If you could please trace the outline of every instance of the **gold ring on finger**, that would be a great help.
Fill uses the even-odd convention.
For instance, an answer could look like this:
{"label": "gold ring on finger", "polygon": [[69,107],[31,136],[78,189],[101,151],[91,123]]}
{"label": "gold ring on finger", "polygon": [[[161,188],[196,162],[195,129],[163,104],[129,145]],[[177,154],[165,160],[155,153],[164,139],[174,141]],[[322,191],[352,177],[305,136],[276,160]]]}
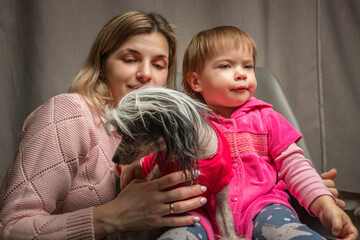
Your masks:
{"label": "gold ring on finger", "polygon": [[169,205],[170,214],[173,214],[174,212],[174,205],[175,204],[171,203]]}

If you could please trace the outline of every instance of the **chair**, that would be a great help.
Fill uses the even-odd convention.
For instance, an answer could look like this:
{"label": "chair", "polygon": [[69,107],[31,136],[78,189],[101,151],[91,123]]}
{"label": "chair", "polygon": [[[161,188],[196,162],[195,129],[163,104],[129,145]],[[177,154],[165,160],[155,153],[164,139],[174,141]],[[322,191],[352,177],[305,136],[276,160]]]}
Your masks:
{"label": "chair", "polygon": [[[300,126],[293,111],[279,82],[273,73],[272,73],[267,69],[263,67],[255,67],[255,73],[258,84],[257,90],[254,95],[255,97],[264,101],[268,103],[272,104],[274,110],[282,114],[292,125],[295,128],[300,132],[301,132]],[[307,159],[312,159],[311,154],[308,148],[304,137],[298,142],[298,146],[302,148]]]}
{"label": "chair", "polygon": [[[271,104],[275,110],[284,116],[292,125],[294,127],[301,132],[301,129],[296,117],[279,82],[274,74],[267,69],[263,67],[255,67],[255,73],[258,85],[257,89],[254,95],[255,97],[264,101]],[[323,236],[328,239],[337,239],[332,236],[331,232],[324,228],[318,219],[311,216],[298,202],[295,198],[291,196],[291,204],[294,208],[298,214],[301,222],[305,224]],[[303,149],[306,158],[311,159],[311,154],[307,146],[305,135],[298,143],[298,146]],[[179,73],[177,75],[177,89],[180,91],[184,91],[181,85],[182,75],[183,74]]]}

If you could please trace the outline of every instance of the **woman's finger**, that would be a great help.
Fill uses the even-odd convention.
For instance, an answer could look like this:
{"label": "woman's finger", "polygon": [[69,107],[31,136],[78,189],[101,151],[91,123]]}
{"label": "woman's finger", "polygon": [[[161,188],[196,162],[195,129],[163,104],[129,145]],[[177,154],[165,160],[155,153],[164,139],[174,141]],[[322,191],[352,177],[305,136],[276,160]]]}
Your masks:
{"label": "woman's finger", "polygon": [[187,212],[201,207],[207,203],[207,199],[203,197],[195,197],[197,198],[193,198],[185,200],[174,202],[165,203],[161,208],[161,212],[163,216],[185,213]]}
{"label": "woman's finger", "polygon": [[187,212],[201,207],[207,203],[207,199],[204,197],[198,197],[190,199],[189,199],[176,202],[173,203],[173,209],[174,213],[185,213]]}
{"label": "woman's finger", "polygon": [[[346,208],[345,207],[345,203],[343,200],[339,199],[338,200],[339,194],[339,192],[336,187],[334,181],[329,178],[333,178],[332,179],[336,176],[336,169],[333,169],[328,172],[326,172],[322,174],[323,180],[324,183],[331,193],[335,198],[336,204],[342,209]],[[326,180],[325,178],[326,176]]]}
{"label": "woman's finger", "polygon": [[139,162],[140,161],[136,161],[128,165],[122,165],[120,173],[121,173],[120,178],[120,186],[122,190],[135,179],[143,179],[142,172],[142,167]]}
{"label": "woman's finger", "polygon": [[327,179],[323,179],[323,181],[327,188],[335,188],[335,182],[333,180]]}
{"label": "woman's finger", "polygon": [[122,166],[122,170],[120,178],[120,187],[122,190],[134,179],[134,175],[132,171],[131,167],[127,166]]}
{"label": "woman's finger", "polygon": [[[183,183],[187,180],[185,175],[182,171],[178,171],[178,172],[171,173],[167,175],[157,179],[151,181],[153,182],[157,184],[158,184],[158,189],[161,190],[165,190],[170,187],[175,186],[179,184]],[[197,170],[195,170],[195,175],[198,176],[200,172]],[[190,176],[189,172],[186,176]]]}
{"label": "woman's finger", "polygon": [[342,209],[344,209],[346,205],[345,203],[346,202],[340,199],[336,198],[335,201],[337,205],[338,206]]}
{"label": "woman's finger", "polygon": [[322,173],[321,176],[323,179],[331,179],[331,180],[335,178],[337,175],[337,170],[334,168],[332,169],[327,172]]}
{"label": "woman's finger", "polygon": [[160,220],[158,225],[160,226],[175,227],[192,225],[193,224],[199,222],[200,218],[196,216],[190,215],[178,216],[170,216],[164,217]]}
{"label": "woman's finger", "polygon": [[178,201],[194,197],[204,193],[207,189],[206,186],[202,186],[197,184],[197,185],[190,186],[178,187],[174,189],[165,191],[163,191],[161,195],[163,201],[167,203],[172,202]]}
{"label": "woman's finger", "polygon": [[332,195],[336,198],[338,198],[339,194],[338,190],[335,188],[330,188],[328,189]]}

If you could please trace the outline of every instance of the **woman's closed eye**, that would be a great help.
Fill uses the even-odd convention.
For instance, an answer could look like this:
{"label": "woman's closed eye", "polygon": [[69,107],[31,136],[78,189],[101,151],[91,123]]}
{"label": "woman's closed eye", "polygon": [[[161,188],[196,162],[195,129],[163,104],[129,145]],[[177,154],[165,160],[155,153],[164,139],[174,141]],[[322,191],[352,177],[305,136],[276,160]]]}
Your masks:
{"label": "woman's closed eye", "polygon": [[123,58],[122,61],[126,63],[132,63],[137,62],[137,59],[133,58]]}
{"label": "woman's closed eye", "polygon": [[165,61],[161,60],[155,62],[154,61],[152,65],[159,70],[161,70],[167,68],[167,63]]}

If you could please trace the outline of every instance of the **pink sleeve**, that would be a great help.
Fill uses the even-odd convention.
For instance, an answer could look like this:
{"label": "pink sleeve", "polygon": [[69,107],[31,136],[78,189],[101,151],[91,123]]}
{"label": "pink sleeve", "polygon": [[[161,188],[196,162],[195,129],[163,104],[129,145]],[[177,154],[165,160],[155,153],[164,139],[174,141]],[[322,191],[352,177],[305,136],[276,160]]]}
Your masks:
{"label": "pink sleeve", "polygon": [[283,152],[274,160],[278,173],[279,180],[283,180],[286,184],[287,188],[290,192],[299,202],[310,214],[309,207],[312,202],[318,197],[324,195],[329,195],[333,197],[325,185],[320,176],[312,166],[311,161],[305,158],[302,149],[298,147],[294,142]]}
{"label": "pink sleeve", "polygon": [[[215,240],[215,235],[212,223],[209,216],[206,211],[202,208],[198,208],[198,209],[191,211],[188,212],[188,214],[198,216],[200,219],[200,223],[205,230],[207,234],[208,240]],[[197,224],[199,224],[198,222]]]}
{"label": "pink sleeve", "polygon": [[[82,209],[63,214],[54,214],[67,196],[72,187],[72,183],[79,168],[79,158],[72,158],[73,154],[84,154],[89,146],[88,130],[83,122],[83,116],[79,115],[79,106],[69,101],[59,105],[62,110],[55,107],[56,102],[62,101],[61,97],[57,97],[50,100],[30,115],[25,122],[17,155],[9,169],[1,190],[0,203],[0,239],[94,239],[92,216],[92,207]],[[61,132],[61,126],[66,126],[68,131]],[[68,135],[74,135],[74,138],[62,138]],[[78,134],[72,134],[71,130],[77,130]]]}
{"label": "pink sleeve", "polygon": [[268,142],[269,152],[272,158],[273,159],[277,158],[282,152],[290,146],[290,144],[298,142],[302,136],[282,115],[275,111],[271,108],[267,108],[263,110],[264,116],[264,120],[267,124],[268,132]]}

